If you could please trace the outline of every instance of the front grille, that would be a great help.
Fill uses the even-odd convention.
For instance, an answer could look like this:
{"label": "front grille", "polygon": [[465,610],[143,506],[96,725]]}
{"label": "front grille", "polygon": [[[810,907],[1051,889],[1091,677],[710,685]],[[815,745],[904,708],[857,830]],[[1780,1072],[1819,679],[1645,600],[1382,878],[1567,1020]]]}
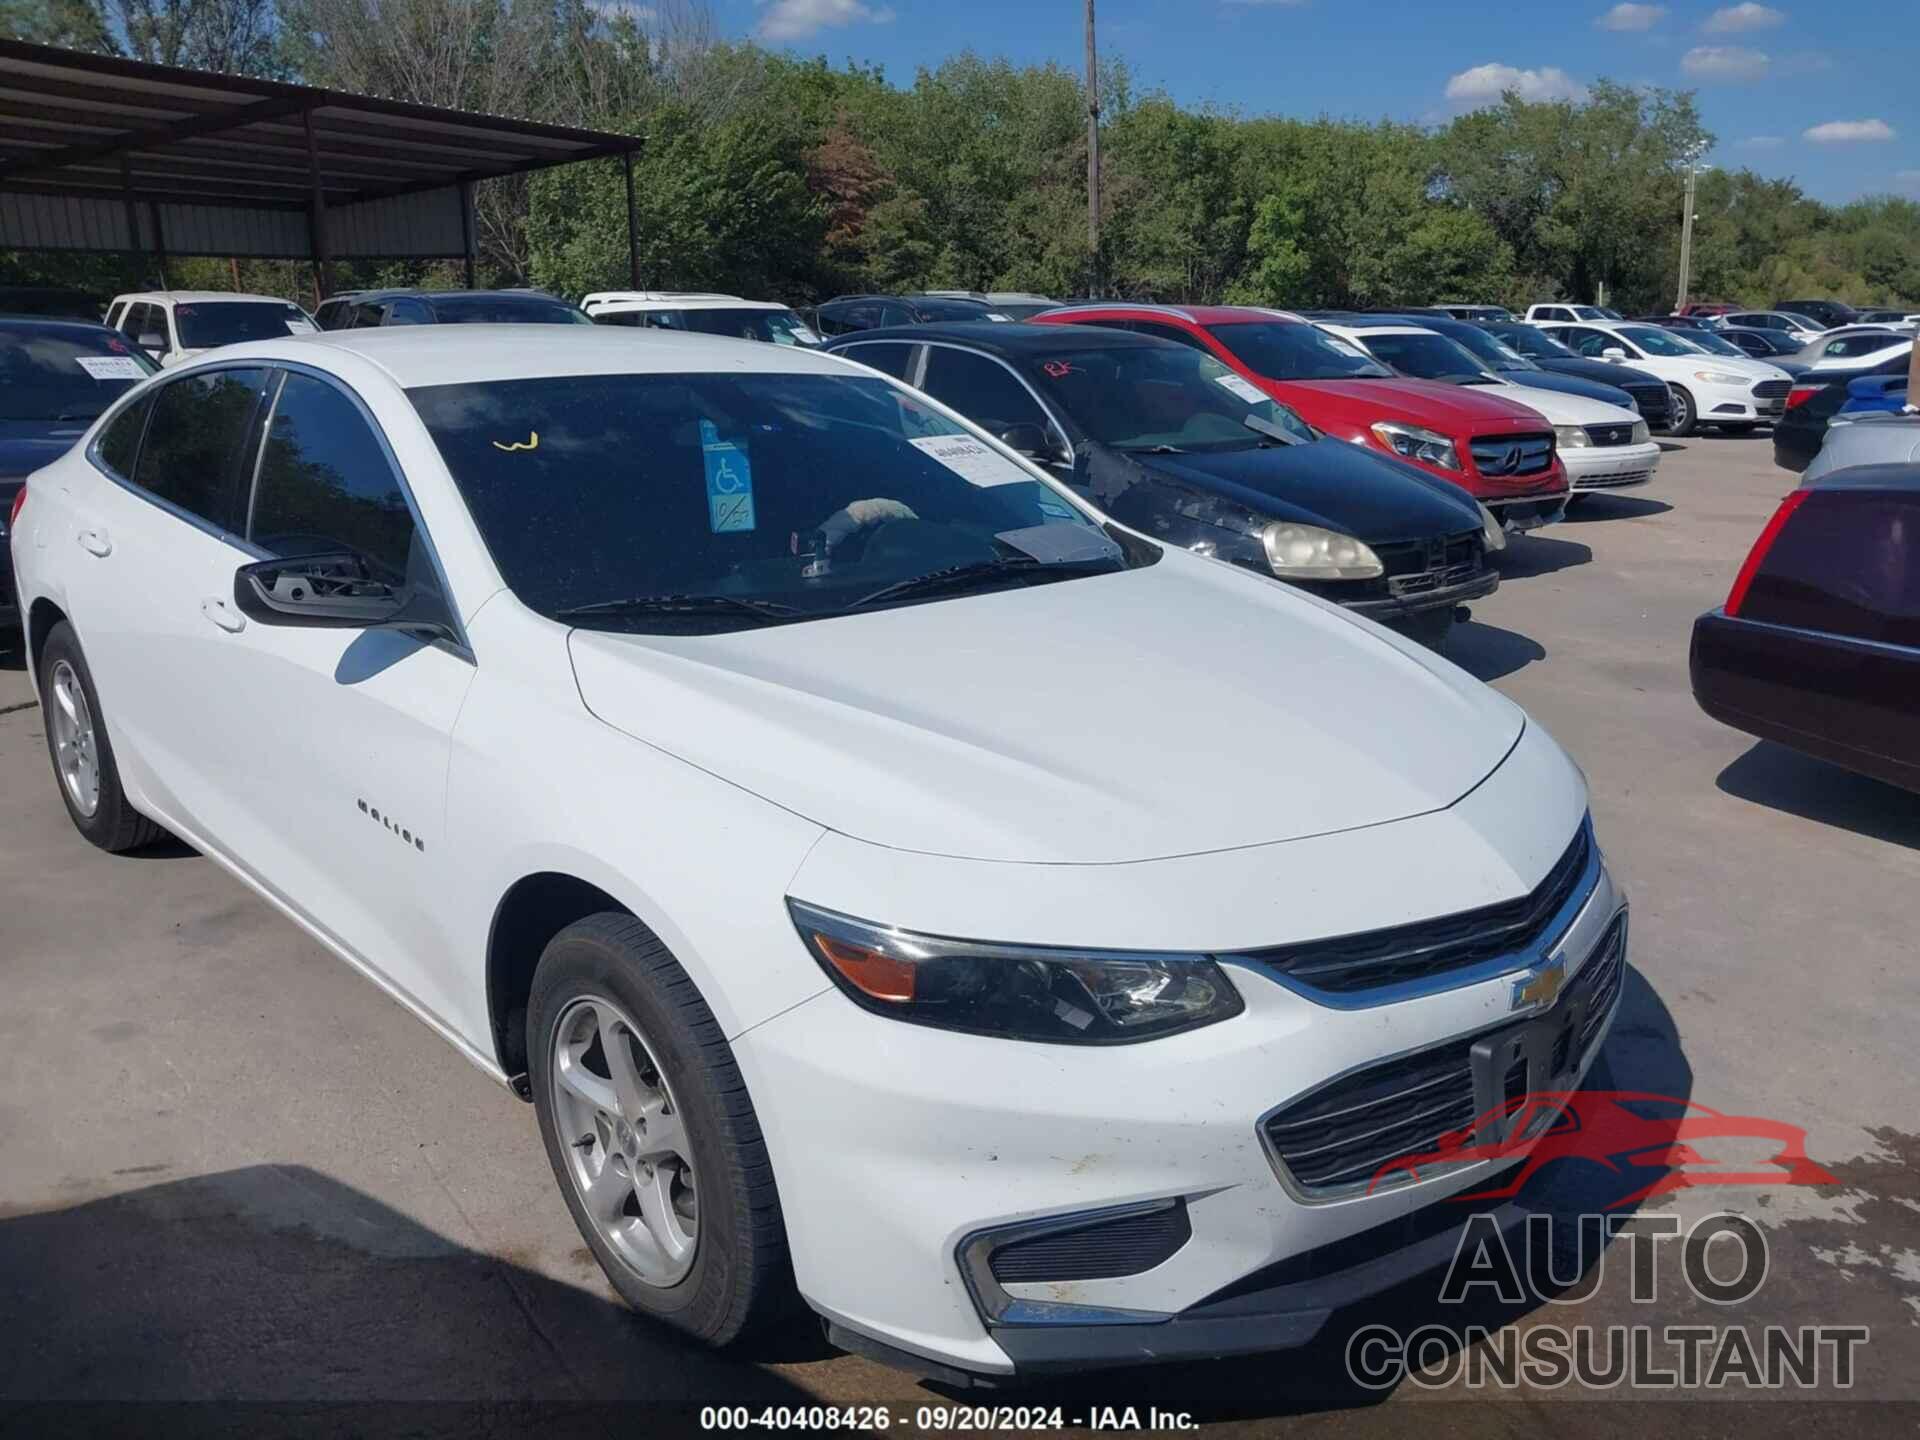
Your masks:
{"label": "front grille", "polygon": [[1591,847],[1589,827],[1583,822],[1566,851],[1532,892],[1518,899],[1434,919],[1331,939],[1242,953],[1240,957],[1270,967],[1312,990],[1348,994],[1443,974],[1532,947],[1574,892],[1588,864]]}
{"label": "front grille", "polygon": [[992,1251],[988,1266],[995,1280],[1003,1284],[1057,1282],[1113,1278],[1143,1273],[1167,1260],[1191,1239],[1192,1229],[1184,1200],[1164,1208],[1009,1242]]}
{"label": "front grille", "polygon": [[1481,475],[1492,478],[1518,477],[1543,473],[1551,468],[1553,456],[1553,438],[1551,434],[1520,434],[1508,436],[1486,436],[1473,438],[1470,447],[1476,468]]}
{"label": "front grille", "polygon": [[1784,380],[1767,380],[1758,382],[1752,386],[1751,393],[1758,400],[1784,400],[1792,388],[1792,381]]}
{"label": "front grille", "polygon": [[1634,425],[1626,423],[1592,425],[1584,428],[1591,443],[1597,447],[1614,447],[1627,445],[1633,442]]}
{"label": "front grille", "polygon": [[[1529,1092],[1570,1088],[1572,1067],[1588,1056],[1620,994],[1623,982],[1626,927],[1624,914],[1616,918],[1547,1018],[1583,1006],[1577,1039],[1570,1023],[1556,1040],[1546,1074],[1529,1083],[1524,1060],[1488,1078],[1485,1094],[1476,1094],[1473,1051],[1476,1044],[1506,1028],[1497,1026],[1351,1073],[1267,1116],[1262,1127],[1269,1149],[1302,1191],[1317,1196],[1367,1188],[1389,1162],[1436,1151],[1441,1136],[1469,1129],[1493,1111],[1517,1101]],[[1433,1172],[1423,1163],[1422,1176]]]}
{"label": "front grille", "polygon": [[1653,422],[1664,421],[1670,414],[1671,398],[1666,386],[1662,385],[1628,385],[1623,387],[1632,399],[1637,410],[1643,417]]}
{"label": "front grille", "polygon": [[1378,545],[1372,547],[1382,564],[1389,594],[1398,599],[1442,589],[1469,581],[1482,570],[1482,546],[1478,532],[1431,540]]}

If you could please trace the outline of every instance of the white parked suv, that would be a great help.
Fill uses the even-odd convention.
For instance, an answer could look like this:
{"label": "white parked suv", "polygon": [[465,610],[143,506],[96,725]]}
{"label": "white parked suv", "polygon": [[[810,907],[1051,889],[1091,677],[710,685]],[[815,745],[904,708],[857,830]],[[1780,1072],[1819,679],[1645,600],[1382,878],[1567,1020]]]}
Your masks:
{"label": "white parked suv", "polygon": [[582,307],[597,324],[636,328],[657,329],[791,345],[819,346],[822,338],[785,304],[711,293],[626,291],[622,292],[597,292],[584,297]]}
{"label": "white parked suv", "polygon": [[1320,328],[1349,341],[1398,372],[1417,378],[1466,385],[1490,391],[1538,412],[1554,429],[1556,450],[1566,470],[1573,498],[1595,490],[1628,488],[1648,483],[1657,471],[1662,452],[1638,412],[1577,395],[1516,383],[1510,375],[1489,370],[1484,362],[1453,339],[1418,325],[1386,322],[1321,322]]}
{"label": "white parked suv", "polygon": [[[1441,1134],[1503,1135],[1516,1091],[1573,1090],[1600,1049],[1623,985],[1628,918],[1591,827],[1581,771],[1518,707],[1427,650],[1291,588],[1119,529],[1005,446],[888,376],[802,348],[560,327],[385,327],[239,346],[136,387],[29,486],[11,541],[59,794],[85,837],[120,852],[170,830],[238,877],[533,1106],[561,1196],[611,1282],[636,1309],[716,1344],[786,1312],[796,1292],[843,1344],[950,1379],[1301,1345],[1338,1300],[1375,1293],[1435,1263],[1434,1236],[1406,1218],[1507,1169],[1506,1159],[1427,1160]],[[292,1012],[266,1021],[293,1045],[325,1046]]]}
{"label": "white parked suv", "polygon": [[1709,353],[1687,341],[1684,333],[1642,323],[1605,324],[1593,322],[1577,325],[1542,325],[1548,335],[1585,357],[1622,363],[1666,381],[1673,400],[1668,433],[1684,437],[1700,426],[1714,426],[1736,433],[1750,432],[1756,425],[1779,419],[1792,386],[1791,376],[1779,367],[1754,359]]}
{"label": "white parked suv", "polygon": [[1614,322],[1622,318],[1618,312],[1605,307],[1562,302],[1531,304],[1524,318],[1526,323],[1540,324],[1585,321]]}
{"label": "white parked suv", "polygon": [[303,308],[280,297],[228,292],[158,291],[118,295],[109,306],[104,322],[126,334],[164,366],[171,367],[219,346],[247,341],[317,333],[320,327]]}

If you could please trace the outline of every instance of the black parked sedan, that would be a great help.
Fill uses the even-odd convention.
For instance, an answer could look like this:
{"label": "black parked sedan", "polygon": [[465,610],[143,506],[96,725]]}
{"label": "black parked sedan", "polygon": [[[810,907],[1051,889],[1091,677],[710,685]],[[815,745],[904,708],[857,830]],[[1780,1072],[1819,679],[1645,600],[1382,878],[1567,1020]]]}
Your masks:
{"label": "black parked sedan", "polygon": [[1735,728],[1911,790],[1920,791],[1920,553],[1912,539],[1920,530],[1920,464],[1852,467],[1790,493],[1764,529],[1734,583],[1725,606],[1700,617],[1693,630],[1690,664],[1693,692],[1705,713]]}
{"label": "black parked sedan", "polygon": [[158,365],[120,333],[97,323],[0,315],[0,628],[19,624],[9,545],[12,506],[29,474],[58,458],[83,435],[90,423],[128,389],[159,369]]}
{"label": "black parked sedan", "polygon": [[1909,372],[1910,353],[1902,353],[1871,366],[1854,369],[1824,369],[1816,367],[1797,377],[1786,399],[1783,413],[1772,428],[1775,465],[1796,472],[1804,471],[1821,447],[1832,419],[1848,401],[1848,382],[1865,377],[1903,375]]}
{"label": "black parked sedan", "polygon": [[1270,575],[1438,644],[1469,601],[1493,592],[1499,581],[1486,552],[1504,543],[1495,522],[1464,492],[1384,455],[1328,439],[1219,362],[1188,346],[1134,333],[1071,326],[965,323],[876,330],[832,342],[827,348],[911,383],[1047,467],[1120,522],[1168,542]]}

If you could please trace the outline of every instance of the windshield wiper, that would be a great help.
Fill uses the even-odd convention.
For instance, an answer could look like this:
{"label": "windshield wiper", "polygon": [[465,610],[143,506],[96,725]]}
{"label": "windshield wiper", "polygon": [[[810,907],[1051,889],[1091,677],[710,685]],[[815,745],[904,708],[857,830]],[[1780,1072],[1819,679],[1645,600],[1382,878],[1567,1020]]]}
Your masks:
{"label": "windshield wiper", "polygon": [[1093,560],[1043,562],[1021,555],[957,565],[888,584],[850,601],[844,608],[849,610],[908,596],[964,586],[1000,575],[1028,575],[1042,572],[1063,578],[1074,575],[1104,572],[1115,567],[1124,568],[1124,563],[1117,555]]}
{"label": "windshield wiper", "polygon": [[1261,435],[1288,445],[1308,443],[1300,437],[1256,415],[1249,414],[1243,417],[1243,425]]}
{"label": "windshield wiper", "polygon": [[771,624],[803,613],[798,607],[758,598],[720,594],[666,594],[615,599],[574,606],[555,612],[555,619],[565,621],[604,616],[663,614],[703,615],[730,613],[751,616]]}

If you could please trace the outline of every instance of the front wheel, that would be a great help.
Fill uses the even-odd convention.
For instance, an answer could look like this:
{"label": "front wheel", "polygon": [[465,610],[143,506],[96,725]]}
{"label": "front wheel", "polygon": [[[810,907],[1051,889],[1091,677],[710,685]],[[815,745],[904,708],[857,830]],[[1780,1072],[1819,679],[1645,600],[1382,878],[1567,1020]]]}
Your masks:
{"label": "front wheel", "polygon": [[1693,398],[1684,388],[1670,385],[1671,405],[1671,415],[1668,432],[1677,437],[1684,437],[1694,434],[1697,424],[1697,412]]}
{"label": "front wheel", "polygon": [[784,1225],[764,1140],[730,1047],[696,988],[656,935],[630,915],[607,913],[576,922],[548,944],[536,972],[528,1014],[533,1099],[549,1159],[574,1221],[615,1289],[636,1309],[714,1345],[724,1345],[792,1308],[793,1292]]}
{"label": "front wheel", "polygon": [[165,834],[160,826],[134,810],[124,791],[89,667],[70,623],[61,620],[51,631],[37,663],[42,717],[50,755],[61,795],[73,824],[89,842],[112,853],[125,853],[150,844]]}

